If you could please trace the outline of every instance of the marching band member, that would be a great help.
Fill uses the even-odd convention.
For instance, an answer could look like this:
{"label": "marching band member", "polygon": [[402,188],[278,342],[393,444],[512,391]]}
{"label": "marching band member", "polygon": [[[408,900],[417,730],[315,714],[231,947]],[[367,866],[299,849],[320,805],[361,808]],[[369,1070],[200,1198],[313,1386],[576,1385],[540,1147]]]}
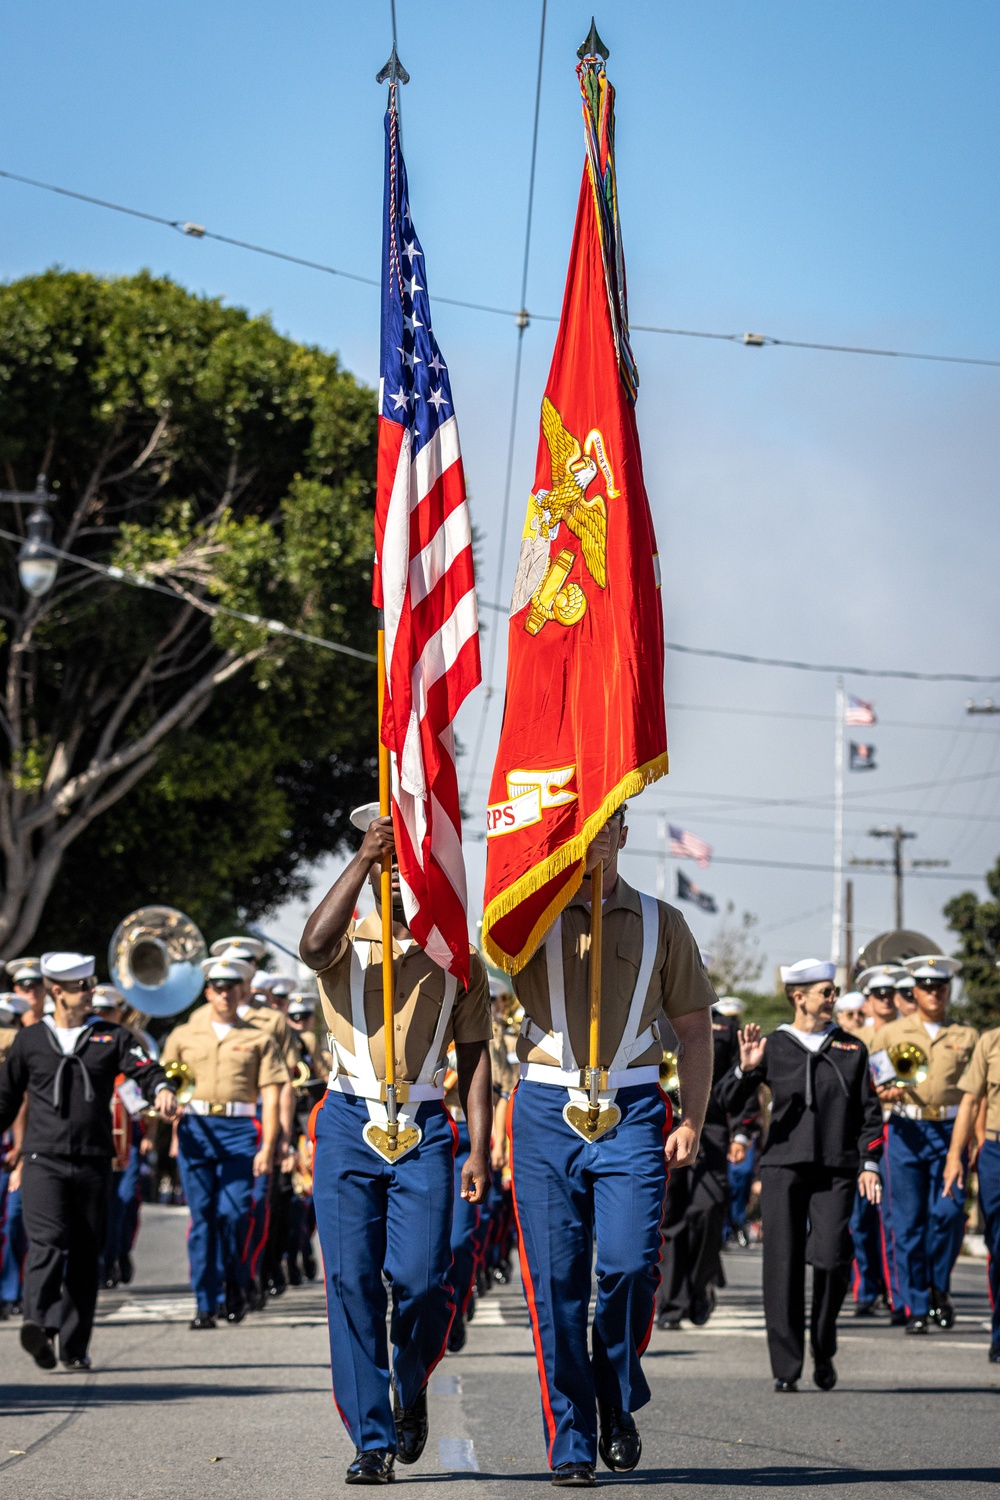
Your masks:
{"label": "marching band member", "polygon": [[7,962],[5,966],[6,970],[12,981],[13,992],[22,997],[28,1002],[28,1010],[22,1014],[22,1026],[28,1027],[42,1019],[47,992],[41,968],[41,959],[36,957],[24,957]]}
{"label": "marching band member", "polygon": [[896,982],[895,999],[899,1017],[903,1018],[915,1014],[917,1009],[914,992],[915,988],[915,982],[912,976],[904,970]]}
{"label": "marching band member", "polygon": [[[143,1132],[141,1116],[146,1104],[139,1090],[122,1078],[115,1084],[116,1107],[128,1136],[127,1157],[124,1167],[118,1165],[118,1156],[113,1160],[108,1202],[106,1235],[102,1253],[102,1277],[104,1286],[109,1289],[132,1280],[133,1270],[131,1254],[138,1223],[138,1203],[140,1168],[140,1149]],[[124,1026],[128,1006],[125,996],[114,985],[100,984],[91,993],[91,1008],[96,1015]],[[134,1027],[127,1027],[153,1057],[158,1055]]]}
{"label": "marching band member", "polygon": [[860,991],[851,991],[838,997],[834,1007],[834,1014],[837,1024],[850,1035],[860,1036],[866,1026],[865,1008],[866,998]]}
{"label": "marching band member", "polygon": [[[710,1008],[716,999],[691,933],[677,910],[635,891],[618,875],[618,855],[627,838],[624,806],[613,815],[587,850],[587,869],[603,860],[602,1065],[610,1069],[602,1104],[621,1114],[618,1126],[590,1142],[571,1125],[565,1113],[581,1095],[580,1058],[588,1056],[590,917],[583,890],[563,911],[545,941],[513,981],[525,1013],[518,1048],[522,1074],[509,1111],[512,1181],[524,1288],[532,1323],[541,1386],[544,1433],[554,1485],[593,1485],[597,1451],[614,1472],[635,1469],[642,1447],[633,1415],[651,1396],[640,1362],[652,1327],[658,1278],[666,1168],[687,1166],[695,1159],[711,1083]],[[684,1115],[671,1132],[671,1110],[658,1085],[663,1013],[677,1034]],[[595,1237],[597,1248],[597,1298],[590,1355],[587,1336]]]}
{"label": "marching band member", "polygon": [[[20,1211],[20,1142],[15,1140],[14,1130],[7,1130],[0,1138],[0,1320],[8,1319],[14,1306],[20,1302],[20,1264],[25,1249]],[[29,1003],[23,997],[12,992],[0,993],[0,1070],[4,1064],[20,1028],[20,1016]]]}
{"label": "marching band member", "polygon": [[824,1391],[835,1386],[836,1319],[848,1287],[851,1253],[848,1229],[856,1187],[873,1203],[882,1195],[878,1164],[882,1149],[882,1114],[869,1080],[868,1055],[862,1043],[833,1023],[835,963],[806,959],[780,971],[795,1017],[764,1039],[757,1025],[748,1024],[740,1034],[740,1063],[724,1082],[721,1091],[731,1113],[736,1111],[766,1082],[773,1099],[770,1125],[760,1164],[764,1229],[763,1292],[770,1360],[777,1392],[795,1392],[805,1358],[805,1266],[814,1267],[810,1338],[815,1384]]}
{"label": "marching band member", "polygon": [[[906,1315],[899,1292],[897,1261],[891,1235],[887,1194],[883,1191],[882,1201],[876,1205],[859,1192],[856,1197],[850,1225],[854,1254],[853,1291],[856,1317],[872,1317],[888,1302],[894,1324],[906,1323]],[[857,988],[864,998],[864,1024],[857,1034],[871,1052],[882,1045],[876,1039],[885,1026],[897,1018],[896,986],[900,979],[908,977],[905,970],[894,964],[880,964],[862,971],[856,978]],[[889,1109],[884,1109],[883,1116],[887,1118]]]}
{"label": "marching band member", "polygon": [[162,1069],[125,1028],[91,1014],[90,998],[94,971],[93,956],[53,951],[42,956],[41,970],[51,990],[54,1015],[19,1033],[0,1075],[0,1132],[10,1127],[26,1098],[30,1103],[24,1144],[23,1203],[28,1245],[21,1344],[43,1370],[55,1368],[57,1358],[53,1340],[58,1335],[59,1357],[66,1368],[89,1369],[88,1349],[97,1297],[99,1257],[103,1241],[112,1144],[110,1104],[116,1078],[121,1073],[135,1082],[145,1099],[169,1119],[176,1113],[176,1100]]}
{"label": "marching band member", "polygon": [[[196,1095],[185,1107],[178,1129],[178,1163],[191,1218],[188,1246],[191,1281],[197,1304],[191,1330],[215,1329],[216,1311],[224,1295],[227,1320],[238,1323],[246,1313],[250,1270],[246,1252],[253,1181],[269,1173],[278,1132],[278,1095],[288,1073],[269,1034],[239,1015],[250,977],[249,965],[242,960],[217,957],[204,960],[206,1003],[169,1034],[163,1051],[163,1063],[184,1063],[194,1076]],[[263,1102],[261,1125],[256,1121],[258,1094]],[[225,1280],[220,1286],[220,1262]]]}
{"label": "marching band member", "polygon": [[892,1078],[896,1071],[886,1051],[900,1043],[916,1046],[927,1059],[927,1076],[924,1082],[879,1087],[880,1099],[893,1106],[887,1125],[885,1194],[908,1334],[926,1334],[932,1321],[944,1329],[953,1326],[955,1313],[949,1293],[951,1273],[964,1236],[965,1189],[956,1183],[948,1197],[941,1190],[953,1123],[963,1096],[959,1083],[977,1044],[976,1029],[947,1020],[951,977],[961,969],[960,962],[937,954],[909,959],[904,966],[914,981],[915,1013],[888,1024],[878,1034],[879,1047],[871,1053],[877,1076]]}
{"label": "marching band member", "polygon": [[[472,1206],[482,1202],[488,1185],[491,1100],[487,977],[480,957],[471,949],[471,982],[468,991],[416,946],[406,925],[395,859],[391,867],[397,1066],[409,1100],[402,1107],[406,1144],[398,1159],[385,1155],[383,983],[379,874],[383,854],[394,851],[392,824],[375,805],[355,810],[351,820],[365,831],[361,848],[310,917],[300,946],[302,960],[315,970],[337,1070],[314,1118],[314,1197],[326,1276],[334,1398],[357,1452],[345,1479],[350,1484],[382,1484],[394,1478],[394,1461],[416,1462],[428,1435],[426,1387],[431,1370],[443,1354],[454,1311],[449,1281],[455,1127],[442,1102],[442,1061],[452,1040],[456,1051],[459,1095],[470,1134],[470,1154],[461,1174],[461,1193]],[[377,911],[355,927],[351,917],[369,874]],[[383,1273],[393,1287],[390,1335],[393,1346],[391,1382],[386,1333],[387,1300]]]}
{"label": "marching band member", "polygon": [[475,1296],[477,1270],[481,1262],[486,1224],[483,1207],[461,1196],[462,1173],[471,1153],[471,1140],[467,1123],[462,1110],[458,1086],[457,1057],[453,1047],[446,1056],[443,1084],[445,1106],[454,1120],[457,1137],[454,1161],[455,1194],[450,1242],[452,1263],[449,1275],[455,1306],[455,1311],[447,1342],[447,1350],[453,1354],[465,1346],[467,1336],[466,1322],[471,1317],[470,1306]]}
{"label": "marching band member", "polygon": [[954,1123],[943,1178],[943,1195],[949,1197],[964,1187],[966,1149],[976,1130],[981,1108],[985,1104],[985,1135],[976,1158],[979,1206],[983,1216],[989,1261],[988,1266],[989,1286],[992,1309],[992,1335],[988,1358],[991,1363],[1000,1363],[1000,1026],[984,1032],[978,1039],[970,1061],[958,1083],[964,1096]]}

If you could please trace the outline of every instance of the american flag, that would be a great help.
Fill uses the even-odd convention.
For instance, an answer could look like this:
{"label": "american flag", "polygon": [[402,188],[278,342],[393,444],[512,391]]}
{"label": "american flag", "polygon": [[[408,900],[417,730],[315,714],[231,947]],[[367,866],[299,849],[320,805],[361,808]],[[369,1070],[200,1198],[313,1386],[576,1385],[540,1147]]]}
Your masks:
{"label": "american flag", "polygon": [[712,854],[712,847],[687,830],[674,825],[669,825],[669,853],[674,858],[693,858],[703,869],[709,866]]}
{"label": "american flag", "polygon": [[412,223],[393,89],[385,119],[386,149],[377,487],[375,523],[376,557],[373,600],[384,612],[386,688],[381,737],[390,750],[393,822],[403,902],[412,936],[435,962],[468,982],[469,950],[459,796],[452,725],[461,703],[482,679],[470,524],[463,468],[448,372],[432,333],[423,253]]}
{"label": "american flag", "polygon": [[864,726],[876,724],[876,719],[873,704],[848,693],[845,714],[845,725],[850,726]]}

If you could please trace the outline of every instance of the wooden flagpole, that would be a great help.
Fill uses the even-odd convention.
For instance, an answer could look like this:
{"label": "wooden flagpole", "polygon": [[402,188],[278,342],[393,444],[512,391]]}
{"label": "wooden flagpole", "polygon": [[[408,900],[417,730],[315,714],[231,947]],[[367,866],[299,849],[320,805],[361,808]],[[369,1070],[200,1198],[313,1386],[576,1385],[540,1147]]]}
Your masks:
{"label": "wooden flagpole", "polygon": [[[396,1070],[394,1031],[394,998],[392,885],[392,855],[390,851],[382,856],[380,885],[382,936],[383,1017],[385,1053],[385,1080],[389,1151],[396,1151],[398,1136]],[[389,751],[383,740],[381,730],[386,683],[384,618],[379,610],[378,649],[379,804],[381,817],[389,816],[391,812],[391,788]]]}

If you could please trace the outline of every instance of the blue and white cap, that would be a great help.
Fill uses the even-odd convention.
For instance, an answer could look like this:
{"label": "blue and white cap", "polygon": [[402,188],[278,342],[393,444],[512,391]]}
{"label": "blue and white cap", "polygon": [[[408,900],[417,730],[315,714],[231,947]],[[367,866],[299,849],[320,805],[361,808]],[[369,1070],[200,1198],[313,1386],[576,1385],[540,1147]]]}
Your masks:
{"label": "blue and white cap", "polygon": [[780,967],[780,977],[783,985],[805,985],[834,980],[837,966],[833,961],[823,961],[813,958],[806,958],[790,966]]}

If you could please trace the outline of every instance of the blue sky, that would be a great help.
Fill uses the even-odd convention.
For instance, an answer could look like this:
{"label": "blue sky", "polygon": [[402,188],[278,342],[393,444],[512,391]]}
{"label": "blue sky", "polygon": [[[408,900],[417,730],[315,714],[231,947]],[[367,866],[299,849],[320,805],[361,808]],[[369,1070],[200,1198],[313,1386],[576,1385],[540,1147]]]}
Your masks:
{"label": "blue sky", "polygon": [[[598,17],[617,91],[620,194],[633,321],[689,328],[1000,357],[998,126],[999,7],[983,0],[950,7],[910,0],[824,5],[661,1],[605,4]],[[689,644],[811,660],[984,673],[1000,669],[996,573],[1000,371],[636,334],[640,433],[664,571],[666,636]],[[390,46],[389,1],[359,5],[175,0],[171,7],[9,0],[0,9],[1,167],[377,277],[379,258],[383,92],[373,82]],[[404,144],[431,292],[515,307],[520,280],[541,0],[493,6],[397,0],[400,53],[413,79],[403,94]],[[833,679],[673,655],[666,677],[670,737],[672,775],[634,805],[633,844],[652,848],[658,811],[687,824],[728,857],[830,863]],[[149,268],[272,317],[283,332],[334,349],[361,379],[377,380],[377,291],[0,181],[0,275],[13,278],[56,264],[110,273]],[[897,817],[918,833],[914,854],[951,858],[954,872],[984,870],[1000,845],[1000,720],[964,716],[965,687],[847,679],[849,689],[876,700],[879,770],[849,780],[848,854],[880,853],[866,829]],[[511,321],[437,304],[434,329],[451,370],[476,521],[483,538],[482,594],[493,597],[515,340]],[[549,0],[528,308],[554,313],[560,302],[583,150],[573,64],[591,11]],[[695,878],[716,896],[759,914],[769,964],[829,948],[828,875],[720,864]],[[527,333],[510,526],[521,525],[554,326],[535,320]],[[906,918],[945,943],[940,904],[967,881],[911,880]],[[890,882],[858,873],[855,897],[862,936],[891,924]],[[629,879],[652,886],[655,862],[635,855],[625,865]],[[468,845],[473,905],[482,891],[482,844]],[[488,752],[468,793],[472,809],[484,803]],[[687,910],[696,935],[710,947],[713,919]],[[475,740],[479,699],[462,715],[462,739]],[[486,720],[489,753],[499,730],[499,693]],[[301,913],[287,911],[278,926],[292,936]],[[514,549],[509,545],[501,596],[509,594]]]}

